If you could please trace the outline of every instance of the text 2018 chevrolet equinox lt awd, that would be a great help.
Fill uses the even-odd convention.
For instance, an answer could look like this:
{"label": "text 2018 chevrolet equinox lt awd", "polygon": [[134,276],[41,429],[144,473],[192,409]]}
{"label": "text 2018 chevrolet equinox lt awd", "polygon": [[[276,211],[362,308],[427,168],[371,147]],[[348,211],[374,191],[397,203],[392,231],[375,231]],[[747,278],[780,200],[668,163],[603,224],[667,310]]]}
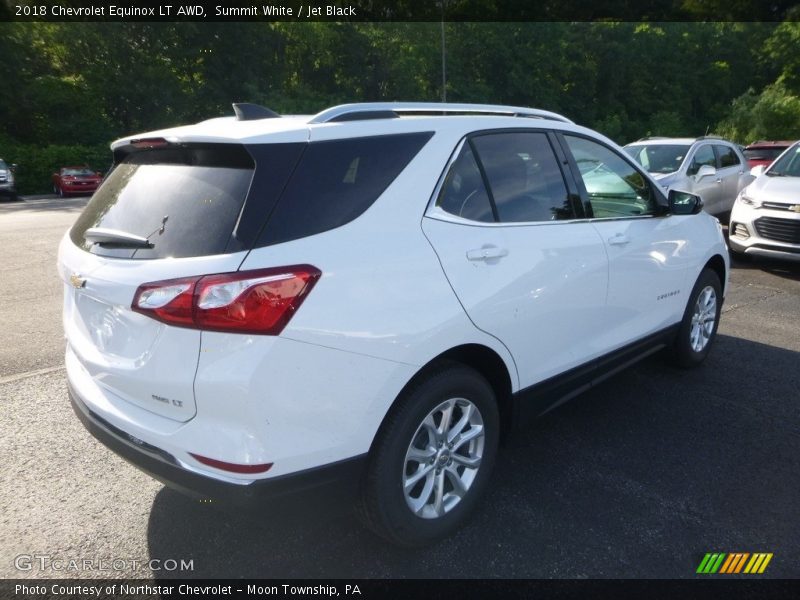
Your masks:
{"label": "text 2018 chevrolet equinox lt awd", "polygon": [[60,245],[59,268],[65,291],[66,362],[71,402],[82,423],[103,443],[160,480],[189,494],[255,505],[301,490],[339,484],[355,491],[362,520],[377,533],[400,545],[425,545],[460,526],[489,487],[500,435],[658,349],[686,368],[703,362],[715,337],[728,274],[728,254],[718,221],[703,211],[697,195],[664,190],[612,141],[559,115],[529,108],[481,105],[382,103],[336,106],[313,116],[280,116],[258,105],[235,105],[236,116],[124,138],[112,144],[115,166]]}

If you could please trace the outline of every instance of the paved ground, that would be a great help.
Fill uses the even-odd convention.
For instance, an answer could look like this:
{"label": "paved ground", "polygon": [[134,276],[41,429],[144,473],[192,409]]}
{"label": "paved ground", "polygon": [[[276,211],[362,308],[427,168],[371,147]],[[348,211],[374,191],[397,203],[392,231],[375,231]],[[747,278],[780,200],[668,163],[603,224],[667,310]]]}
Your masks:
{"label": "paved ground", "polygon": [[[800,267],[771,263],[736,264],[716,347],[703,368],[688,373],[668,368],[653,357],[544,418],[503,449],[490,495],[468,527],[436,547],[411,552],[393,549],[363,530],[346,511],[270,509],[248,516],[193,502],[159,485],[94,442],[77,422],[68,406],[61,364],[60,289],[53,269],[58,238],[77,215],[83,200],[42,200],[0,206],[0,242],[5,254],[0,277],[0,322],[3,328],[0,367],[0,577],[39,576],[156,576],[181,574],[132,570],[131,561],[158,559],[193,560],[192,577],[691,577],[704,552],[764,551],[776,554],[766,573],[775,577],[800,577],[800,407]],[[124,559],[124,570],[83,572],[14,568],[14,556],[36,554],[67,560]]]}

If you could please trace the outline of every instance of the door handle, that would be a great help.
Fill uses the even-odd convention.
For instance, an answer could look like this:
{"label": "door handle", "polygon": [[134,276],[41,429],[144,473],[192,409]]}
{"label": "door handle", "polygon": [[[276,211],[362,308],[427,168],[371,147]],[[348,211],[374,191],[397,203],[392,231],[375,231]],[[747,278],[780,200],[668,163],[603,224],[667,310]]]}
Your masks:
{"label": "door handle", "polygon": [[721,178],[717,178],[719,179],[716,179],[716,183],[720,184],[722,183],[722,179]]}
{"label": "door handle", "polygon": [[508,249],[491,246],[478,249],[469,250],[466,255],[469,261],[483,261],[500,258],[504,257],[508,255]]}
{"label": "door handle", "polygon": [[620,246],[628,244],[630,242],[630,238],[626,235],[621,233],[618,233],[607,240],[610,245],[618,245]]}

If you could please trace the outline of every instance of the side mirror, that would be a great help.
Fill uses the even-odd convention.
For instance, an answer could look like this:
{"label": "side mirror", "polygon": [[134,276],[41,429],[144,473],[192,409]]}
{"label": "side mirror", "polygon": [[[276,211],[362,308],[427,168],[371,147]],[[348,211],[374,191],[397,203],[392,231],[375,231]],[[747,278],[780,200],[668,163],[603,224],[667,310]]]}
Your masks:
{"label": "side mirror", "polygon": [[763,165],[759,165],[755,167],[754,167],[750,170],[750,174],[754,177],[758,177],[763,174],[765,170],[765,166]]}
{"label": "side mirror", "polygon": [[710,165],[702,165],[697,172],[696,180],[699,180],[705,177],[714,176],[716,175],[716,168]]}
{"label": "side mirror", "polygon": [[669,208],[671,213],[675,215],[690,215],[697,214],[703,209],[703,202],[700,196],[686,192],[672,189],[668,194]]}

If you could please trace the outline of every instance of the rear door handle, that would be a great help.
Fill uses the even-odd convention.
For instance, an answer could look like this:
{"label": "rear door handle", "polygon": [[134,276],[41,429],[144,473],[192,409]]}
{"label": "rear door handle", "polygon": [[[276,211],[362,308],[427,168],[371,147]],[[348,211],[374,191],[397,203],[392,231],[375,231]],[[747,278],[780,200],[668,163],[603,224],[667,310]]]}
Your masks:
{"label": "rear door handle", "polygon": [[716,183],[720,184],[722,183],[722,179],[721,178],[717,178],[719,179],[716,179]]}
{"label": "rear door handle", "polygon": [[478,249],[469,250],[466,255],[469,261],[483,261],[500,258],[504,257],[508,255],[508,249],[491,246]]}
{"label": "rear door handle", "polygon": [[610,245],[618,245],[620,246],[628,244],[630,242],[630,238],[626,235],[621,233],[618,233],[607,240]]}

